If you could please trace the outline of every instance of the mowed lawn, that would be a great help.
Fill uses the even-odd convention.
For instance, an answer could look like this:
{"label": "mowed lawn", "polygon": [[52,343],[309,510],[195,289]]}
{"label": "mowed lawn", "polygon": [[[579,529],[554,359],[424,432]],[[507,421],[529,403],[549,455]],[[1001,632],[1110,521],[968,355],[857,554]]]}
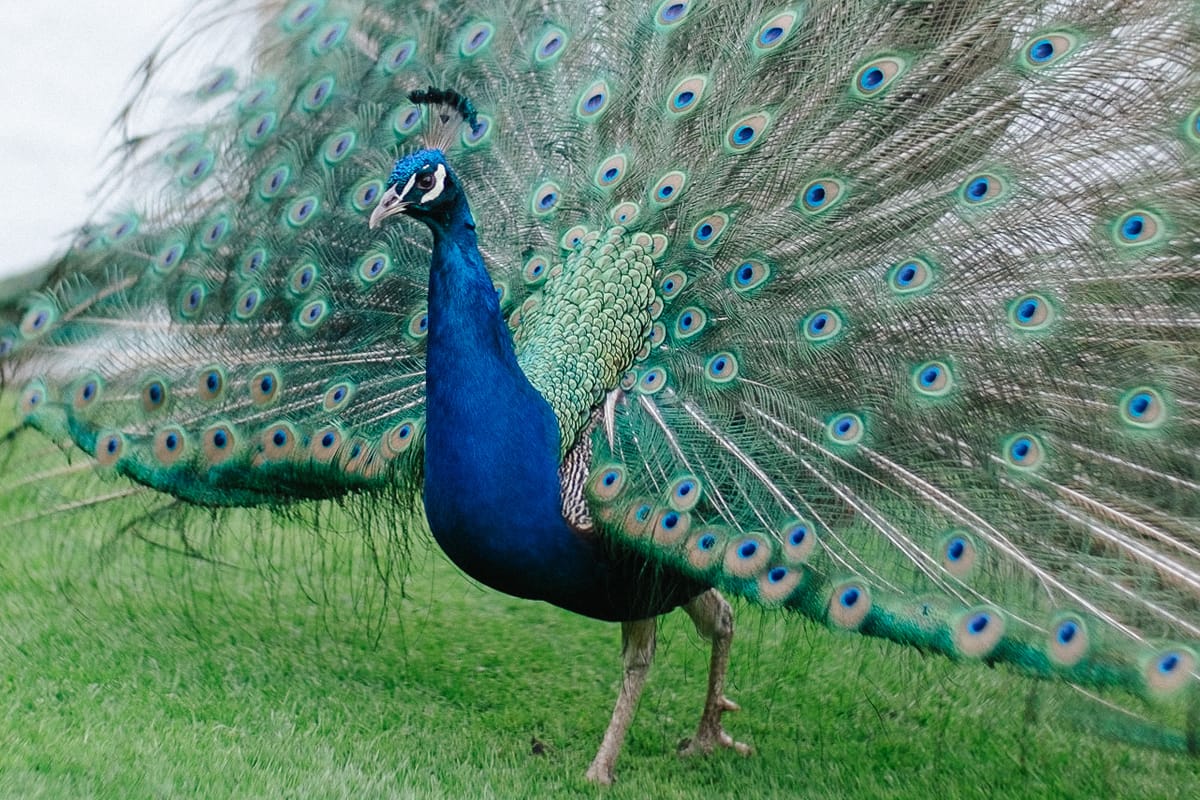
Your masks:
{"label": "mowed lawn", "polygon": [[[0,797],[527,798],[770,798],[1159,798],[1200,796],[1200,761],[1100,740],[1062,719],[1058,691],[982,665],[963,665],[847,634],[836,634],[792,616],[740,606],[729,693],[744,709],[727,717],[727,729],[756,750],[748,760],[724,751],[705,759],[681,759],[674,751],[698,720],[708,651],[680,612],[661,625],[659,653],[611,788],[595,788],[581,778],[606,726],[620,677],[619,628],[476,587],[445,562],[423,532],[408,537],[410,553],[394,562],[362,544],[362,517],[327,506],[282,517],[262,513],[191,517],[181,537],[179,518],[139,499],[40,515],[35,482],[61,479],[14,468],[11,460],[3,474],[19,488],[0,498]],[[83,476],[82,493],[120,491],[125,484]],[[229,563],[204,562],[177,552],[186,542]]]}

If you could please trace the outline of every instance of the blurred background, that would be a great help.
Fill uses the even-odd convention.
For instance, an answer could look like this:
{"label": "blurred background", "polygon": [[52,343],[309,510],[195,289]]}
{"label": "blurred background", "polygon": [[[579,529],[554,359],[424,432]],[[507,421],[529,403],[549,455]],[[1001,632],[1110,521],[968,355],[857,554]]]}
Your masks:
{"label": "blurred background", "polygon": [[170,24],[195,2],[164,0],[151,4],[122,0],[91,0],[85,3],[58,4],[5,2],[5,45],[0,51],[0,108],[4,108],[0,134],[0,277],[30,269],[63,249],[69,241],[69,231],[87,217],[112,141],[106,135],[131,86],[130,78],[155,43],[165,35]]}

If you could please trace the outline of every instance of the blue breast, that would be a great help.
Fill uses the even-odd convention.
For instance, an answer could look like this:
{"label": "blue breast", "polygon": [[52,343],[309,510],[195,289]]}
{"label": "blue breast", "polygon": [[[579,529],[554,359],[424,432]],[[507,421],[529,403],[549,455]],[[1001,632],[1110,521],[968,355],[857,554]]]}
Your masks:
{"label": "blue breast", "polygon": [[544,600],[580,614],[606,620],[641,619],[668,611],[706,588],[678,574],[654,568],[634,552],[615,547],[571,528],[562,518],[558,472],[559,436],[557,423],[548,402],[529,384],[515,359],[510,333],[500,312],[495,290],[479,255],[469,213],[440,230],[436,226],[430,281],[427,351],[424,503],[431,531],[452,561],[474,578],[494,588],[516,596]]}

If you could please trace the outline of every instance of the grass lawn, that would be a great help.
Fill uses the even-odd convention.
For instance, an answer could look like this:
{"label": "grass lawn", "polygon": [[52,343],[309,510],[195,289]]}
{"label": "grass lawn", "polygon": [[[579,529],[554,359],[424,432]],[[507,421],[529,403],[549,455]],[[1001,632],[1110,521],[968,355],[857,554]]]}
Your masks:
{"label": "grass lawn", "polygon": [[[1082,733],[1060,719],[1055,688],[1041,688],[1031,705],[1028,682],[999,670],[962,665],[740,606],[729,693],[745,710],[726,718],[730,733],[756,748],[749,760],[724,751],[706,759],[680,759],[674,749],[698,721],[708,652],[680,612],[662,624],[658,658],[620,762],[617,786],[599,790],[581,779],[608,720],[620,673],[618,628],[473,586],[448,565],[423,535],[415,537],[404,582],[394,576],[388,597],[350,517],[327,509],[319,524],[297,518],[272,528],[261,513],[192,520],[190,530],[220,530],[219,553],[238,566],[215,566],[119,534],[119,515],[90,508],[22,522],[33,510],[29,492],[11,492],[0,500],[0,797],[543,798],[547,797],[1064,798],[1196,798],[1200,789],[1200,761],[1110,743]],[[111,491],[122,485],[86,478],[82,492]],[[10,462],[4,474],[14,482],[23,473]],[[155,539],[178,542],[177,534],[156,530]]]}

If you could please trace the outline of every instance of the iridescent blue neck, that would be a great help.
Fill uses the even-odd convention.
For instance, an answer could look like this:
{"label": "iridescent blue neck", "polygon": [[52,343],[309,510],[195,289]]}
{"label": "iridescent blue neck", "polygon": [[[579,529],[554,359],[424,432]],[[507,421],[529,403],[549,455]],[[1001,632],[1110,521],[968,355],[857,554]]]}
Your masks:
{"label": "iridescent blue neck", "polygon": [[472,216],[462,196],[448,215],[429,222],[434,238],[429,288],[429,328],[427,338],[427,395],[425,505],[434,536],[454,562],[475,578],[510,594],[548,598],[568,589],[580,568],[577,542],[561,518],[557,469],[559,438],[557,423],[548,404],[526,379],[515,358],[510,332],[500,311],[497,294],[479,253]]}
{"label": "iridescent blue neck", "polygon": [[617,550],[569,527],[561,515],[561,489],[558,475],[559,427],[550,406],[528,381],[517,362],[509,329],[500,311],[497,294],[478,251],[474,222],[461,192],[452,209],[435,220],[426,220],[434,236],[429,288],[429,328],[427,338],[424,506],[433,535],[452,561],[477,580],[512,595],[545,600],[581,614],[609,620],[642,619],[662,613],[689,599],[704,588],[668,571],[654,569],[632,551]]}

